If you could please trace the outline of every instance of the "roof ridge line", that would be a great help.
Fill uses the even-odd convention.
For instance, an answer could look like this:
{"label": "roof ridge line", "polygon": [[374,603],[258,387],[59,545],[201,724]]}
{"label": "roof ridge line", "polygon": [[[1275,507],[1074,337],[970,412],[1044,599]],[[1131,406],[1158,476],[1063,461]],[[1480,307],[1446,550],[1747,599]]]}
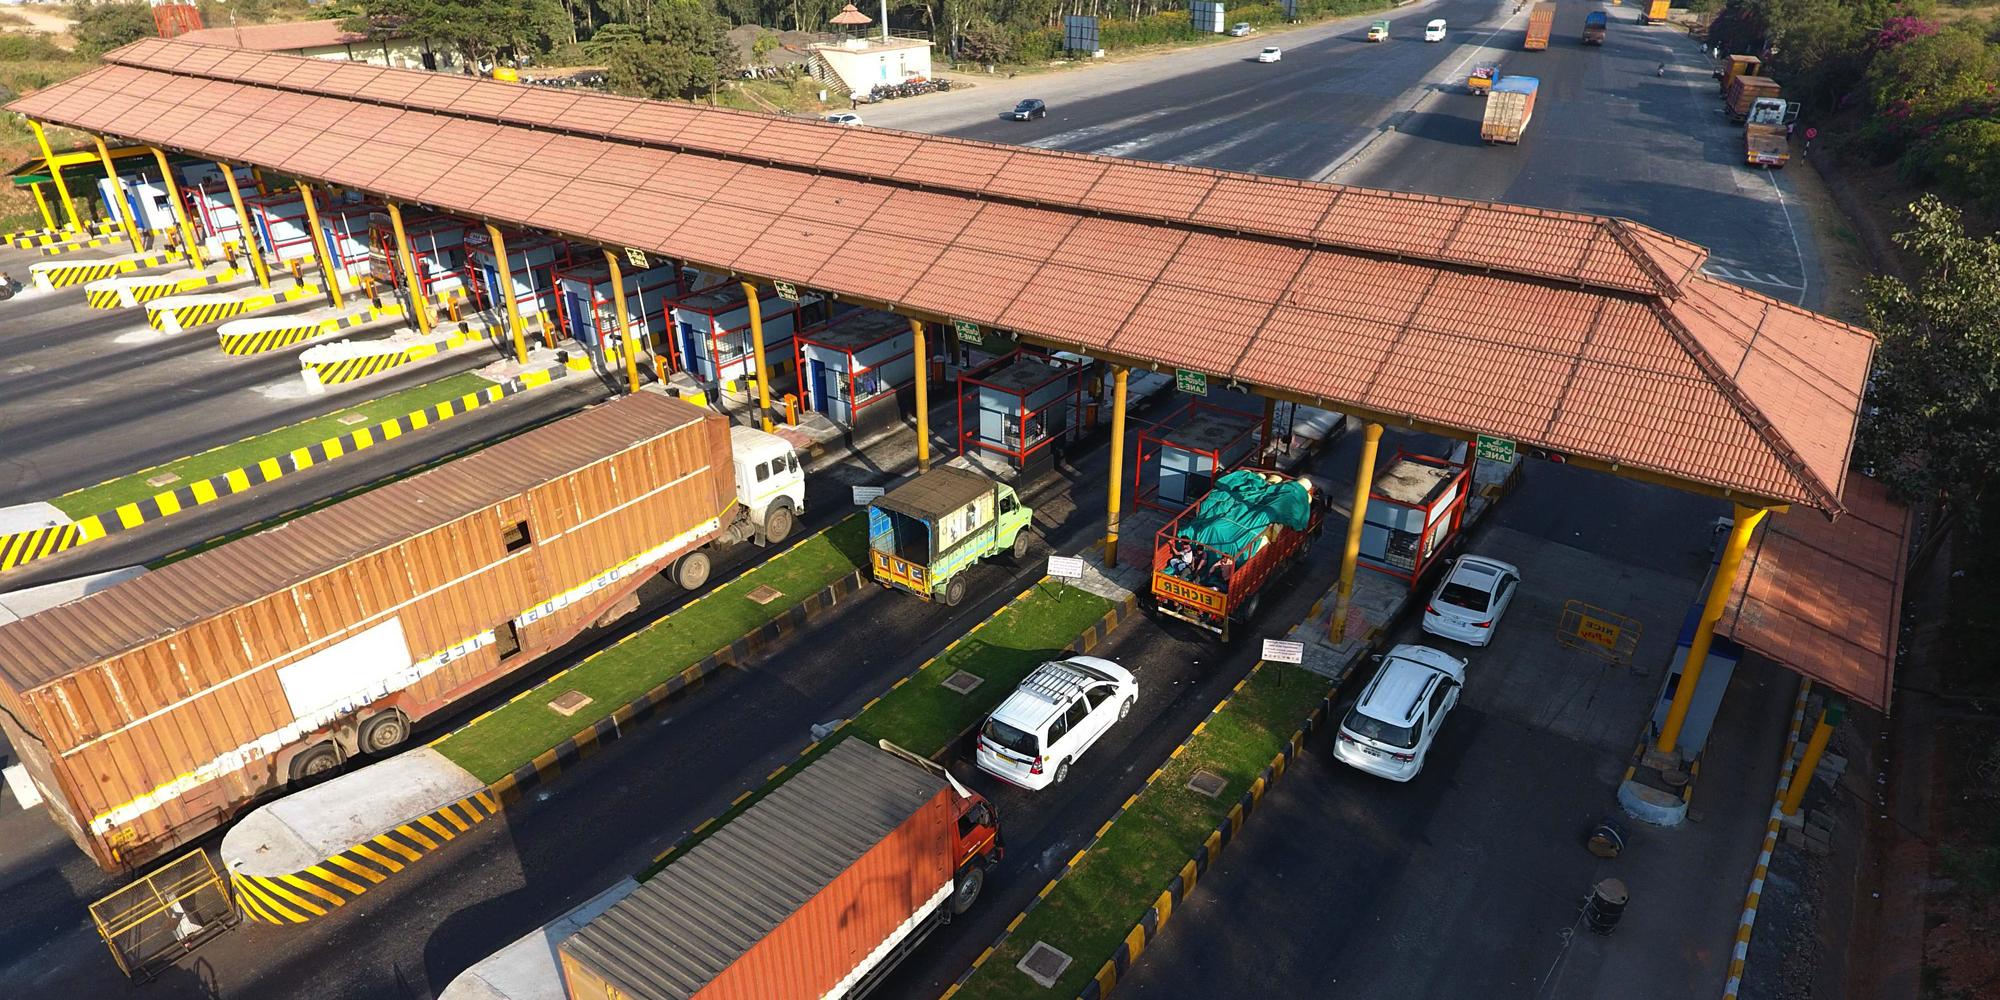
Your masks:
{"label": "roof ridge line", "polygon": [[1625,220],[1614,217],[1605,217],[1602,228],[1633,260],[1636,265],[1658,286],[1658,294],[1667,298],[1679,298],[1682,293],[1678,283],[1669,277],[1648,252],[1636,244],[1636,239],[1628,230],[1628,224]]}
{"label": "roof ridge line", "polygon": [[[1429,252],[1379,249],[1350,240],[1331,240],[1311,235],[1279,232],[1253,225],[1229,226],[1132,211],[1109,210],[1018,195],[997,195],[965,185],[913,181],[896,176],[700,147],[677,139],[616,136],[607,128],[598,130],[509,121],[504,113],[450,110],[430,104],[405,103],[359,94],[328,94],[280,83],[244,80],[211,75],[210,69],[164,68],[116,59],[130,48],[188,47],[241,51],[225,45],[156,38],[136,41],[102,56],[111,65],[237,85],[472,120],[495,125],[627,143],[688,155],[832,175],[907,188],[958,191],[983,199],[1010,202],[1059,211],[1126,219],[1198,232],[1251,236],[1306,247],[1392,260],[1413,260],[1480,273],[1503,273],[1522,279],[1599,288],[1627,294],[1646,295],[1647,291],[1580,274],[1560,275],[1465,259],[1440,250]],[[1024,146],[879,128],[876,133],[910,137],[922,141],[944,140],[1032,156],[1050,155],[1113,166],[1168,169],[1207,176],[1216,182],[1227,179],[1264,183],[1260,175],[1185,165]],[[1302,186],[1362,192],[1391,199],[1424,200],[1454,207],[1491,210],[1522,218],[1543,217],[1616,223],[1618,219],[1474,200],[1314,182],[1296,182]],[[688,105],[683,107],[698,114],[721,113],[770,121],[779,120],[765,113]],[[1626,246],[1627,252],[1644,259],[1641,268],[1658,288],[1673,286],[1645,255]],[[364,66],[379,75],[408,73],[434,79],[442,75],[430,71],[359,64],[334,64]],[[661,102],[610,94],[587,95],[626,102],[638,107]],[[265,58],[295,58],[282,53],[257,52]],[[475,87],[490,80],[464,80]]]}
{"label": "roof ridge line", "polygon": [[1648,307],[1709,381],[1725,396],[1778,459],[1819,504],[1830,520],[1845,512],[1837,491],[1820,480],[1804,459],[1763,412],[1722,369],[1721,363],[1701,346],[1693,334],[1662,301],[1655,299],[1647,302]]}

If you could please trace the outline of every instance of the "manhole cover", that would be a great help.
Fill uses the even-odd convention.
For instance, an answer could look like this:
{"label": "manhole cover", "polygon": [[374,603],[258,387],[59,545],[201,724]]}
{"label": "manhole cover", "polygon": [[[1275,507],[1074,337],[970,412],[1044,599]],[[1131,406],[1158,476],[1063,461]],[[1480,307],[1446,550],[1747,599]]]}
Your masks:
{"label": "manhole cover", "polygon": [[149,478],[145,481],[148,485],[156,487],[163,487],[181,481],[180,477],[176,474],[168,472],[160,474]]}
{"label": "manhole cover", "polygon": [[369,418],[365,415],[358,413],[346,413],[337,418],[340,424],[352,426],[368,422]]}
{"label": "manhole cover", "polygon": [[548,703],[553,710],[566,717],[571,716],[584,707],[591,703],[592,699],[576,690],[570,690]]}
{"label": "manhole cover", "polygon": [[1053,987],[1062,974],[1072,962],[1071,957],[1044,942],[1037,941],[1028,952],[1017,964],[1017,968],[1044,988]]}
{"label": "manhole cover", "polygon": [[779,597],[783,596],[782,592],[768,585],[760,585],[747,595],[750,600],[761,605],[767,605]]}
{"label": "manhole cover", "polygon": [[983,683],[983,679],[960,669],[941,683],[943,687],[961,695],[968,694]]}
{"label": "manhole cover", "polygon": [[1212,799],[1217,797],[1226,787],[1226,780],[1221,776],[1205,770],[1197,770],[1190,778],[1186,786],[1190,790],[1201,795]]}

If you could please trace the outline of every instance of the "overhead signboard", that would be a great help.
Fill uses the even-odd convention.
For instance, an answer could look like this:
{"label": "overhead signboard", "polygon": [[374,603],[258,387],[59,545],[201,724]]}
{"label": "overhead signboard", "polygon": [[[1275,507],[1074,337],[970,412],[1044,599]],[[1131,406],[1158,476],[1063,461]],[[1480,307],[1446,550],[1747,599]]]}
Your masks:
{"label": "overhead signboard", "polygon": [[1477,455],[1481,459],[1502,463],[1509,463],[1515,460],[1517,451],[1515,442],[1511,440],[1482,434],[1477,436]]}
{"label": "overhead signboard", "polygon": [[970,321],[959,319],[953,319],[953,325],[954,333],[959,342],[974,345],[981,345],[984,341],[983,335],[979,325]]}
{"label": "overhead signboard", "polygon": [[1048,576],[1061,579],[1080,579],[1084,576],[1085,568],[1082,558],[1056,555],[1048,556],[1047,571]]}
{"label": "overhead signboard", "polygon": [[1177,369],[1175,375],[1176,388],[1179,392],[1195,395],[1206,396],[1208,392],[1206,375],[1202,373],[1183,369]]}
{"label": "overhead signboard", "polygon": [[1218,2],[1206,2],[1206,0],[1191,0],[1190,9],[1192,25],[1196,31],[1221,34],[1225,32],[1225,4]]}
{"label": "overhead signboard", "polygon": [[773,285],[779,297],[785,301],[795,302],[799,301],[799,294],[796,286],[792,283],[781,281],[774,281]]}
{"label": "overhead signboard", "polygon": [[624,251],[627,260],[634,268],[645,269],[648,265],[648,258],[644,252],[635,248],[626,247]]}
{"label": "overhead signboard", "polygon": [[1064,19],[1065,39],[1065,51],[1091,53],[1099,49],[1099,19],[1094,16],[1065,15]]}
{"label": "overhead signboard", "polygon": [[885,492],[885,488],[877,486],[852,486],[853,504],[859,506],[865,506],[880,498]]}
{"label": "overhead signboard", "polygon": [[1262,652],[1261,657],[1264,661],[1296,664],[1302,663],[1304,646],[1301,642],[1269,639],[1262,640]]}

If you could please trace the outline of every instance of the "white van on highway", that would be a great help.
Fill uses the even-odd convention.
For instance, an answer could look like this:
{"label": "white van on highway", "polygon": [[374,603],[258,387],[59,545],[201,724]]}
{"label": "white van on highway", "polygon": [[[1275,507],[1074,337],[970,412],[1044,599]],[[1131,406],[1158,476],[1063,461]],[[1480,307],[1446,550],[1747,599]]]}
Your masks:
{"label": "white van on highway", "polygon": [[1424,42],[1440,42],[1445,39],[1447,28],[1447,21],[1443,19],[1433,19],[1427,23],[1424,32]]}

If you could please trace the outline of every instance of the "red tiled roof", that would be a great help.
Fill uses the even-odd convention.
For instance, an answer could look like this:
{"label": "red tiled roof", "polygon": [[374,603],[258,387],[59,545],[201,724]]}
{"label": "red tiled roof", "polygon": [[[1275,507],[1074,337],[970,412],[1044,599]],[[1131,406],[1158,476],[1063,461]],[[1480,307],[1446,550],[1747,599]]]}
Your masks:
{"label": "red tiled roof", "polygon": [[1911,517],[1909,510],[1891,500],[1883,484],[1856,474],[1849,479],[1844,495],[1849,515],[1835,522],[1813,517],[1770,516],[1758,532],[1716,632],[1880,711],[1887,712],[1891,699]]}
{"label": "red tiled roof", "polygon": [[239,28],[217,27],[194,30],[178,36],[176,40],[264,52],[281,52],[366,42],[368,35],[344,30],[339,20],[323,19],[317,20],[243,26]]}
{"label": "red tiled roof", "polygon": [[1835,513],[1874,339],[1861,331],[1702,276],[1703,249],[1623,220],[1006,146],[591,94],[558,96],[516,85],[274,55],[254,56],[179,41],[145,40],[108,55],[112,65],[17,101],[12,110],[73,126],[258,165],[458,213],[466,213],[989,325],[1090,354],[1189,368],[1393,418],[1509,437],[1521,443]]}

